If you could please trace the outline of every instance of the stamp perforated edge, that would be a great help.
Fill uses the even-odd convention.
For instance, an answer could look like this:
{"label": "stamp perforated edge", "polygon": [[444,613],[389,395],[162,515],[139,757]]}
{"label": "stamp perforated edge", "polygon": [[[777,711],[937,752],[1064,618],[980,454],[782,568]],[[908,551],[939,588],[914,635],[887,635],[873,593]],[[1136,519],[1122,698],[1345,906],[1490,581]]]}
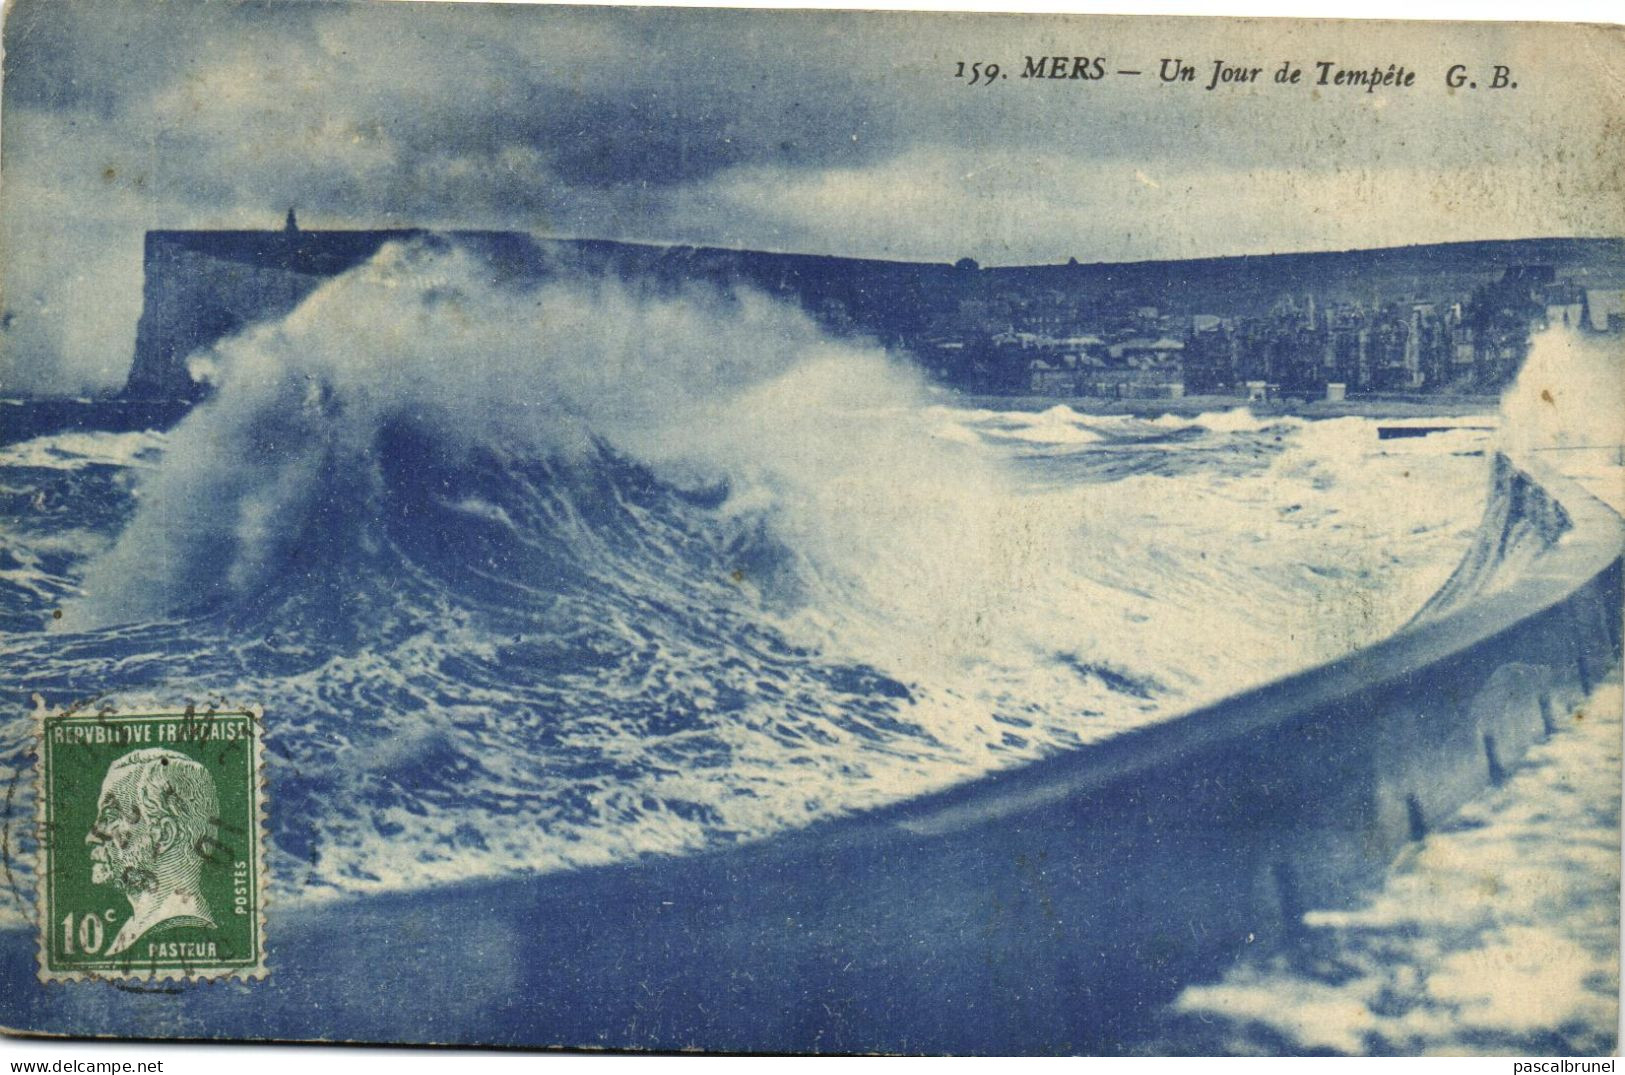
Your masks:
{"label": "stamp perforated edge", "polygon": [[[156,983],[167,982],[210,983],[229,980],[265,980],[269,975],[267,956],[267,908],[268,890],[265,849],[269,820],[267,807],[269,788],[265,771],[263,706],[213,705],[200,708],[192,703],[176,709],[148,705],[125,711],[112,705],[96,706],[97,699],[53,711],[35,694],[34,722],[36,823],[35,913],[37,977],[45,985],[88,981]],[[48,932],[51,927],[47,885],[49,829],[45,737],[48,718],[72,715],[83,712],[102,718],[137,715],[189,717],[216,715],[240,715],[248,717],[252,726],[253,778],[250,782],[256,897],[257,959],[251,966],[153,969],[124,973],[99,969],[78,971],[50,969],[48,954]]]}

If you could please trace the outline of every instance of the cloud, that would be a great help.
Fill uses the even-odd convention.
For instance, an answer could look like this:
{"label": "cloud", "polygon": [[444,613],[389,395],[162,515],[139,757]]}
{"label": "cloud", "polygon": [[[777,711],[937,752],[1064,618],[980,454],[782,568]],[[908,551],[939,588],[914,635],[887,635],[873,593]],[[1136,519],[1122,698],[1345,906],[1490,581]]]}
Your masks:
{"label": "cloud", "polygon": [[[1451,27],[1452,57],[1540,72],[1517,96],[1316,90],[1293,94],[1152,83],[1160,58],[1249,60],[1272,70],[1283,58],[1395,61],[1439,80],[1439,34],[1424,26],[1362,25],[1356,45],[1338,25],[1101,19],[379,3],[89,3],[84,0],[16,0],[8,15],[0,240],[6,247],[0,388],[108,388],[123,378],[138,300],[140,235],[149,227],[274,226],[291,204],[308,226],[512,227],[553,234],[1003,262],[1068,257],[1153,257],[1540,233],[1615,234],[1625,231],[1617,154],[1610,156],[1608,57],[1553,66],[1575,39],[1539,27]],[[1022,56],[1076,54],[1135,64],[1146,76],[1085,82],[1020,79]],[[1003,57],[1012,78],[974,90],[951,76],[960,58]]]}
{"label": "cloud", "polygon": [[1163,162],[1154,181],[1132,163],[1053,153],[1021,170],[984,167],[978,153],[932,146],[863,168],[809,169],[741,168],[686,191],[675,203],[673,229],[727,243],[768,240],[775,249],[950,261],[964,254],[995,264],[1131,260],[1368,247],[1474,238],[1486,221],[1497,238],[1587,234],[1607,223],[1596,203],[1530,195],[1551,173],[1519,163],[1455,168],[1376,166],[1317,172],[1285,167],[1215,168],[1202,161]]}

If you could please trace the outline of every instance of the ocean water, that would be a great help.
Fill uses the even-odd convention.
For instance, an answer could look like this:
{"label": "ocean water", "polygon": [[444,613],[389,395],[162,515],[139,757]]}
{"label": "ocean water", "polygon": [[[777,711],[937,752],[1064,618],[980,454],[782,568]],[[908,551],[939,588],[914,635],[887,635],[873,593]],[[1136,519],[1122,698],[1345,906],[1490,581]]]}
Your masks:
{"label": "ocean water", "polygon": [[291,315],[193,358],[216,394],[167,433],[68,432],[0,448],[0,780],[6,785],[12,881],[0,893],[0,917],[18,922],[31,881],[30,707],[104,696],[121,704],[253,703],[265,707],[271,795],[270,872],[278,905],[488,876],[553,870],[755,839],[1108,737],[1381,639],[1409,621],[1458,565],[1484,509],[1491,435],[1477,430],[1379,442],[1373,420],[1260,419],[1243,410],[1185,418],[1091,417],[1061,405],[1038,413],[959,408],[878,347],[828,337],[801,313],[762,295],[642,289],[606,279],[506,280],[469,252],[427,241],[388,247],[371,263],[326,285]]}

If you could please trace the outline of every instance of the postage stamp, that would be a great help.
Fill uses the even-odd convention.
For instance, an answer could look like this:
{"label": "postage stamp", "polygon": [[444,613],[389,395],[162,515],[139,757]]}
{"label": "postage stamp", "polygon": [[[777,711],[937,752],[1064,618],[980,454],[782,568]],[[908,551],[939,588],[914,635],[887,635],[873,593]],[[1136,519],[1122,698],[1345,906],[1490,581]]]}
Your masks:
{"label": "postage stamp", "polygon": [[204,980],[265,976],[263,819],[264,811],[260,711],[246,708],[123,713],[71,710],[46,715],[40,720],[38,759],[39,870],[37,891],[39,976],[44,982],[109,979]]}

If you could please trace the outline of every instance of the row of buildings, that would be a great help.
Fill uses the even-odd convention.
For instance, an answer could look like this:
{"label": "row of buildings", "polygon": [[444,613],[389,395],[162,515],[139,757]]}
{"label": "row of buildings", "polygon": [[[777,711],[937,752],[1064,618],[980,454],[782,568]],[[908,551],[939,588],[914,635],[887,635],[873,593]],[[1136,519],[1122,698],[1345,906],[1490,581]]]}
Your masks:
{"label": "row of buildings", "polygon": [[983,300],[961,303],[955,317],[904,343],[938,379],[972,390],[1113,398],[1176,398],[1184,394],[1281,395],[1312,399],[1349,393],[1488,393],[1500,390],[1514,377],[1528,351],[1533,330],[1559,324],[1582,332],[1625,334],[1625,290],[1586,288],[1544,266],[1516,266],[1460,295],[1373,297],[1363,301],[1319,301],[1315,295],[1283,295],[1265,312],[1250,315],[1170,314],[1148,305],[1109,306],[1055,292],[1009,303]]}

